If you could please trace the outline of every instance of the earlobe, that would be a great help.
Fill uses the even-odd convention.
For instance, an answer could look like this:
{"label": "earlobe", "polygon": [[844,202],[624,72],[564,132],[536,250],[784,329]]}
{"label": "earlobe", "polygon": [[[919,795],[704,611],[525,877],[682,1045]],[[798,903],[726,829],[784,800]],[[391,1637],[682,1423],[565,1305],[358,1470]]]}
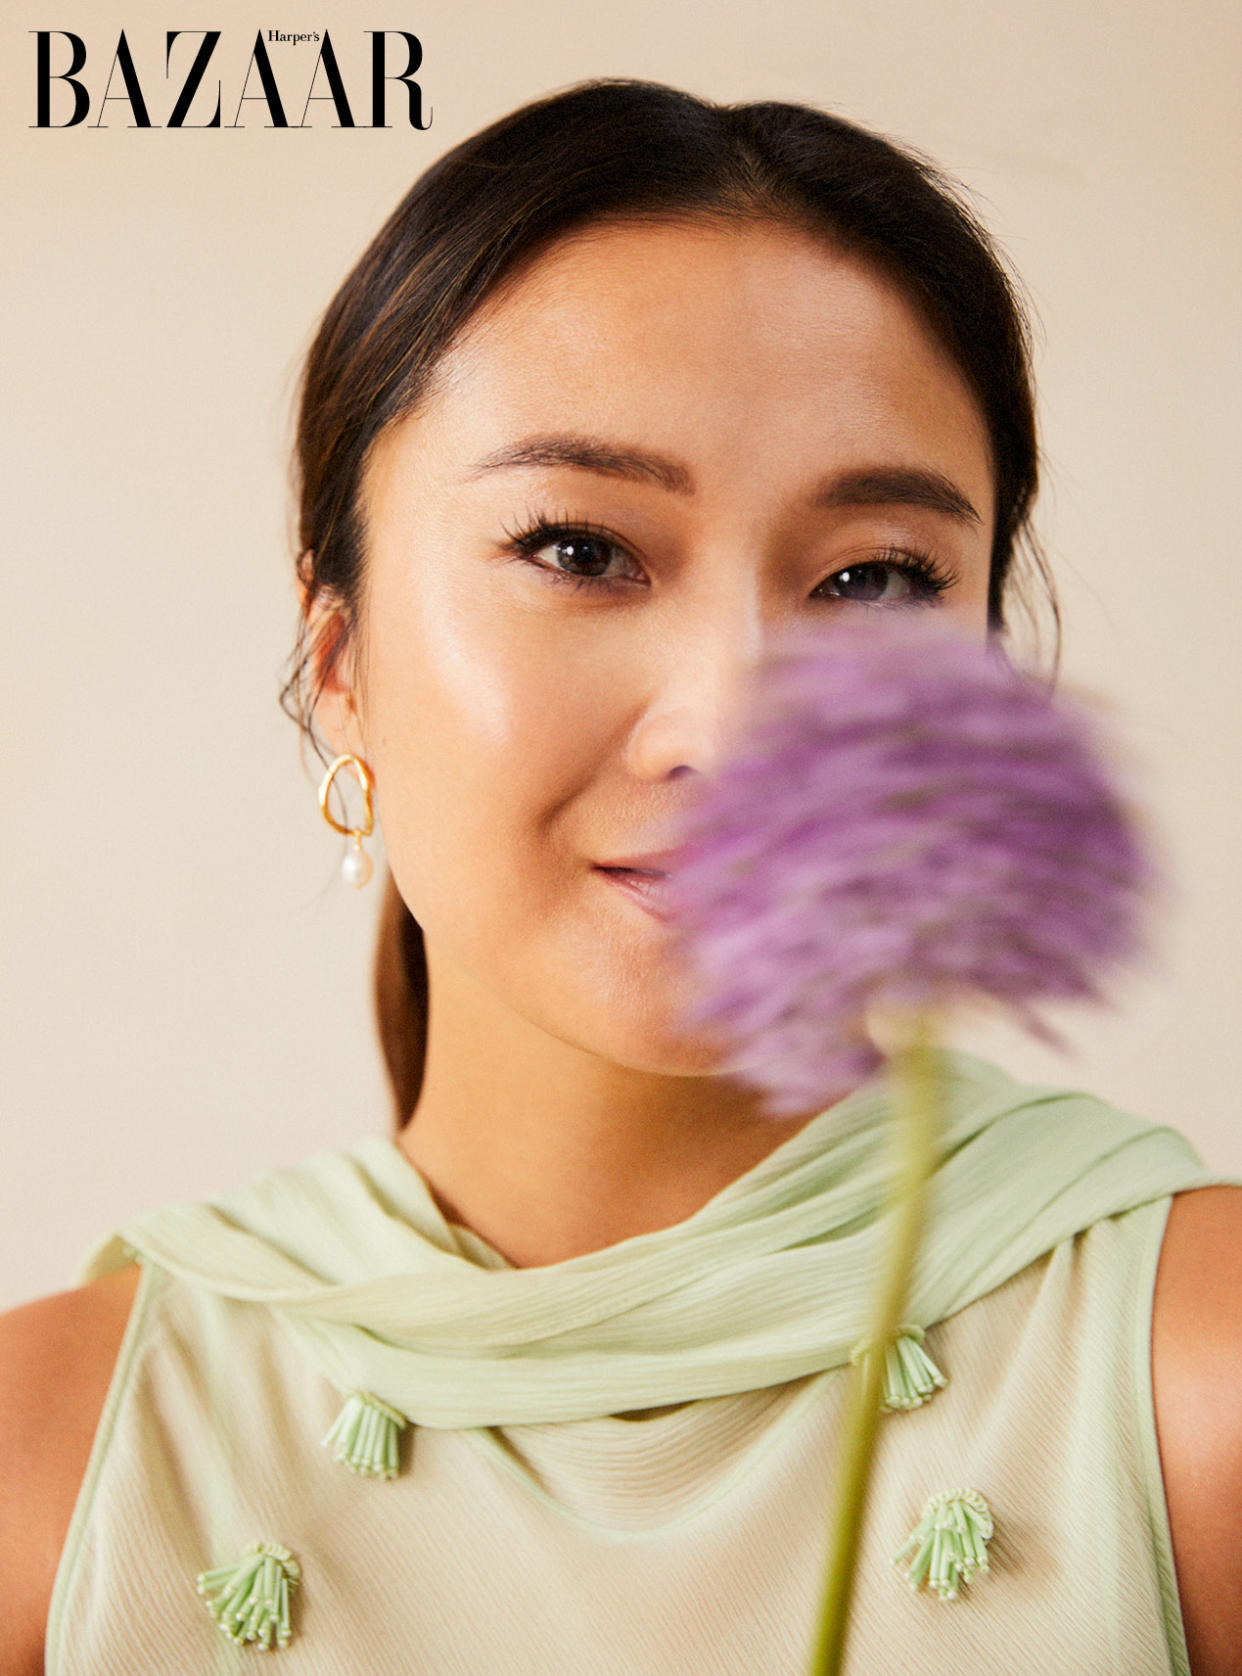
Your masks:
{"label": "earlobe", "polygon": [[328,601],[321,596],[306,615],[307,667],[315,724],[336,753],[365,754],[361,712],[355,693],[355,677],[350,628],[344,611],[339,603]]}
{"label": "earlobe", "polygon": [[360,718],[352,693],[344,686],[331,682],[324,689],[315,707],[314,718],[317,729],[328,743],[335,755],[366,756],[366,747]]}

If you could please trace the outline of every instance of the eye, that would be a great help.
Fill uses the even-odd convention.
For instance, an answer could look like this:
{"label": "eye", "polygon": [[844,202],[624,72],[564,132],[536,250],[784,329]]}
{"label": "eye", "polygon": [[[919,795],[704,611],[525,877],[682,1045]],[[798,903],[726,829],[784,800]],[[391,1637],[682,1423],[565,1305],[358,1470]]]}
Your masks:
{"label": "eye", "polygon": [[614,557],[625,558],[625,550],[606,533],[585,523],[553,522],[540,519],[525,529],[504,531],[512,548],[522,559],[538,568],[550,581],[575,586],[608,588],[628,579],[623,574],[606,574]]}
{"label": "eye", "polygon": [[879,557],[846,567],[827,578],[814,592],[821,597],[827,596],[869,606],[895,606],[930,602],[951,585],[953,578],[940,571],[928,554],[887,551]]}
{"label": "eye", "polygon": [[587,534],[566,534],[527,555],[533,557],[551,553],[557,566],[584,580],[597,580],[607,569],[614,551],[612,544],[598,536]]}

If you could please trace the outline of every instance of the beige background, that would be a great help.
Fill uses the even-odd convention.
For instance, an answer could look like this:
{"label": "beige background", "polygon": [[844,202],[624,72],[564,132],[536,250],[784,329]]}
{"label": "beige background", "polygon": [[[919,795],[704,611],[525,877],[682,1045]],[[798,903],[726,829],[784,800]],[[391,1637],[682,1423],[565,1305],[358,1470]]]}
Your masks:
{"label": "beige background", "polygon": [[[1068,1078],[1186,1129],[1214,1165],[1241,1171],[1238,808],[1236,765],[1240,264],[1238,75],[1242,18],[1231,0],[1009,0],[873,0],[848,6],[808,0],[622,0],[580,5],[480,0],[254,5],[218,0],[191,18],[174,5],[42,2],[9,8],[3,35],[4,259],[4,830],[3,1167],[0,1171],[0,1303],[65,1285],[83,1246],[127,1212],[169,1196],[199,1194],[389,1123],[369,1013],[368,966],[376,892],[350,893],[275,692],[294,626],[285,480],[289,390],[317,313],[411,178],[452,143],[526,99],[591,74],[651,75],[721,99],[780,97],[815,101],[916,144],[961,178],[1024,276],[1037,308],[1047,482],[1041,520],[1064,593],[1068,677],[1100,695],[1116,714],[1178,888],[1162,917],[1157,958],[1111,1013],[1064,1015],[1077,1052],[1066,1062],[1007,1034],[971,1037],[1026,1073]],[[361,68],[365,28],[409,28],[423,39],[431,130],[33,131],[33,27],[72,29],[86,37],[95,99],[122,25],[144,71],[155,121],[170,108],[159,80],[165,28],[220,27],[226,121],[256,29],[321,30],[329,23],[346,73]],[[293,47],[275,63],[290,87],[303,86],[315,48]]]}

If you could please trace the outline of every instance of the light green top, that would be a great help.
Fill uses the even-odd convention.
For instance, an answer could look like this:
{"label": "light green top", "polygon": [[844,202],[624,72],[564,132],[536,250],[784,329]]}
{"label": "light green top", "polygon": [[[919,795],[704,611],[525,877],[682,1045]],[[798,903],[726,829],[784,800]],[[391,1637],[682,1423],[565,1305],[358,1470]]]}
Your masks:
{"label": "light green top", "polygon": [[[228,1641],[193,1590],[199,1572],[231,1563],[255,1539],[284,1545],[300,1564],[291,1643],[274,1654],[289,1672],[593,1676],[795,1676],[804,1668],[818,1599],[847,1361],[865,1316],[884,1184],[883,1087],[878,1082],[822,1115],[683,1223],[562,1264],[516,1271],[479,1239],[443,1220],[422,1179],[392,1142],[373,1140],[272,1175],[212,1205],[170,1207],[136,1220],[94,1254],[89,1272],[103,1272],[136,1247],[147,1266],[53,1594],[47,1669],[51,1674],[240,1669],[258,1650]],[[936,1179],[931,1229],[909,1312],[948,1383],[919,1408],[885,1418],[876,1464],[846,1669],[861,1676],[890,1671],[1030,1672],[1048,1676],[1186,1676],[1151,1405],[1149,1307],[1169,1193],[1214,1180],[1181,1137],[1073,1092],[1023,1088],[981,1060],[949,1055],[950,1124]],[[996,1522],[987,1571],[951,1602],[911,1590],[890,1563],[932,1494],[960,1486],[982,1493]],[[360,1479],[318,1446],[347,1392],[358,1387],[410,1417],[395,1481]]]}

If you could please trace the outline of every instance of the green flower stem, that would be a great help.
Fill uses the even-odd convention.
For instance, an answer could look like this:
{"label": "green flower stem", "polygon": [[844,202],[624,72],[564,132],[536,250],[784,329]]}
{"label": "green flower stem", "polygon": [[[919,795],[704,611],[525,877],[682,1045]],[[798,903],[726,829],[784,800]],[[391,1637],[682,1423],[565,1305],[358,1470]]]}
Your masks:
{"label": "green flower stem", "polygon": [[890,1057],[896,1170],[889,1212],[894,1228],[874,1309],[869,1341],[875,1348],[855,1369],[829,1551],[825,1585],[810,1676],[838,1676],[842,1663],[864,1506],[879,1419],[886,1346],[893,1342],[902,1321],[924,1221],[926,1186],[934,1166],[941,1102],[936,1059],[935,1029],[931,1017],[921,1012],[908,1021],[902,1043]]}

